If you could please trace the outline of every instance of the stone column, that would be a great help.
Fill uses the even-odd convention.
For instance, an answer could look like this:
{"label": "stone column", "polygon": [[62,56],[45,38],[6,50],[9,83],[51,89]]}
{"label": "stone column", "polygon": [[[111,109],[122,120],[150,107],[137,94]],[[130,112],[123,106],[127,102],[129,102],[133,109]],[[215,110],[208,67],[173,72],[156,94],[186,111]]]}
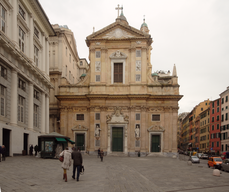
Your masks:
{"label": "stone column", "polygon": [[42,33],[42,44],[43,48],[42,51],[42,56],[41,69],[40,67],[41,71],[43,71],[44,73],[45,69],[46,57],[46,42],[44,33]]}
{"label": "stone column", "polygon": [[146,83],[146,79],[147,73],[146,75],[147,71],[146,69],[147,65],[147,56],[146,49],[147,51],[146,47],[143,47],[141,50],[141,82],[145,84]]}
{"label": "stone column", "polygon": [[111,142],[111,137],[110,139],[111,135],[111,126],[109,123],[107,126],[108,129],[107,134],[108,141],[107,142],[107,152],[108,154],[111,153],[111,144],[110,146]]}
{"label": "stone column", "polygon": [[135,79],[136,69],[136,48],[131,48],[131,83],[135,83]]}
{"label": "stone column", "polygon": [[106,109],[107,108],[103,107],[101,109],[101,114],[100,119],[101,117],[100,123],[101,121],[100,129],[101,127],[100,136],[100,146],[103,150],[107,148],[107,139],[106,141],[107,135],[107,131],[106,116]]}
{"label": "stone column", "polygon": [[46,44],[45,42],[46,46],[45,50],[46,48],[45,54],[46,52],[45,57],[46,55],[46,60],[45,65],[46,63],[45,67],[46,65],[45,70],[46,75],[49,75],[49,42],[47,36],[46,38]]}
{"label": "stone column", "polygon": [[32,14],[29,14],[29,25],[30,29],[29,42],[29,56],[32,62],[33,61],[34,63],[34,46],[33,41],[34,43],[33,38],[34,32],[33,19]]}
{"label": "stone column", "polygon": [[146,120],[146,107],[144,106],[142,107],[141,108],[141,118],[140,137],[141,141],[140,146],[141,152],[146,152],[146,140],[147,136],[146,135],[147,131]]}
{"label": "stone column", "polygon": [[151,124],[149,118],[149,110],[148,112],[149,108],[146,108],[145,117],[146,126],[145,130],[146,128],[145,134],[146,138],[145,136],[145,146],[142,147],[145,147],[146,151],[146,152],[150,152],[149,143],[149,132],[147,130],[150,126]]}
{"label": "stone column", "polygon": [[46,128],[45,132],[48,133],[49,133],[49,97],[47,94],[45,97],[45,112],[46,116],[45,121],[45,128]]}
{"label": "stone column", "polygon": [[46,100],[45,102],[45,96],[44,92],[41,92],[41,133],[44,134],[45,134],[45,132],[46,128],[45,130],[46,124],[45,117],[46,113],[44,112],[46,112],[45,108],[45,104]]}
{"label": "stone column", "polygon": [[131,107],[130,120],[130,130],[129,128],[130,132],[129,135],[130,141],[129,146],[130,144],[130,152],[134,153],[135,151],[135,139],[136,141],[135,134],[135,107],[133,106]]}
{"label": "stone column", "polygon": [[10,104],[11,108],[11,117],[10,122],[12,125],[16,125],[17,123],[17,114],[18,108],[17,110],[18,102],[18,95],[17,91],[18,79],[17,79],[18,77],[17,72],[14,70],[12,70],[11,77],[12,75],[11,80],[11,106]]}
{"label": "stone column", "polygon": [[[10,28],[15,30],[11,30],[12,40],[15,45],[18,46],[18,35],[19,33],[17,23],[18,6],[18,1],[12,1],[13,10],[12,11],[12,24],[11,22],[12,26],[12,27]],[[10,22],[7,23],[10,24]]]}
{"label": "stone column", "polygon": [[169,133],[170,135],[169,131],[170,133],[169,129],[170,125],[169,108],[167,107],[165,108],[164,109],[164,129],[165,127],[164,136],[164,150],[161,152],[169,152]]}
{"label": "stone column", "polygon": [[29,83],[29,87],[28,102],[28,129],[33,130],[33,125],[34,117],[33,119],[34,109],[34,105],[33,98],[34,88],[32,83],[30,81]]}
{"label": "stone column", "polygon": [[124,129],[124,153],[127,154],[128,154],[128,139],[127,134],[128,136],[127,131],[127,124],[125,124]]}
{"label": "stone column", "polygon": [[106,57],[107,49],[106,48],[102,48],[101,51],[101,74],[100,72],[101,76],[101,81],[102,83],[106,83],[106,75],[107,71],[106,66],[107,65],[106,61]]}
{"label": "stone column", "polygon": [[172,130],[173,134],[172,145],[172,152],[176,153],[177,151],[177,125],[178,113],[178,109],[180,108],[176,107],[178,108],[173,108],[172,117]]}
{"label": "stone column", "polygon": [[95,130],[94,120],[95,112],[94,114],[94,109],[92,106],[90,109],[90,119],[89,123],[90,121],[89,134],[89,149],[90,153],[93,153],[94,152],[95,140],[95,134],[94,130]]}
{"label": "stone column", "polygon": [[91,48],[90,51],[91,66],[91,83],[95,83],[95,48]]}

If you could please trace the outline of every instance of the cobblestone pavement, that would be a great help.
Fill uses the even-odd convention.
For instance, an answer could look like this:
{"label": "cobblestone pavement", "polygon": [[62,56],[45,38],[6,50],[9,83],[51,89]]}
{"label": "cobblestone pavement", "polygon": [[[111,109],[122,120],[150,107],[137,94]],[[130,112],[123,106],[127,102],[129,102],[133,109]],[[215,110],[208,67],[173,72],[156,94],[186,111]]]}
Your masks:
{"label": "cobblestone pavement", "polygon": [[67,173],[68,178],[68,182],[64,182],[63,177],[63,171],[61,168],[61,163],[55,159],[45,159],[28,156],[19,156],[6,158],[6,161],[0,162],[0,184],[1,192],[8,192],[13,191],[17,192],[50,191],[69,191],[92,192],[96,191],[113,192],[136,192],[146,191],[157,192],[214,192],[229,191],[229,172],[224,172],[218,177],[212,175],[213,169],[208,167],[204,164],[197,164],[190,166],[187,163],[184,158],[176,159],[165,157],[114,157],[104,156],[104,162],[102,162],[95,156],[83,155],[85,170],[85,174],[80,177],[79,183],[72,179],[72,165]]}

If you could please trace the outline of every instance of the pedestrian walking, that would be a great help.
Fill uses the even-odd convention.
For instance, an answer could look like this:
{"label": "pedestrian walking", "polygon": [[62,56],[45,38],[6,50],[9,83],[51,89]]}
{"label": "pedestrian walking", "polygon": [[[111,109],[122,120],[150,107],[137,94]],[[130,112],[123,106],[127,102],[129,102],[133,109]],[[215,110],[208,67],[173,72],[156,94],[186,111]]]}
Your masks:
{"label": "pedestrian walking", "polygon": [[0,146],[0,161],[1,163],[1,158],[2,150],[2,146]]}
{"label": "pedestrian walking", "polygon": [[35,156],[37,156],[38,148],[37,144],[34,148],[35,152]]}
{"label": "pedestrian walking", "polygon": [[100,152],[101,163],[102,162],[103,162],[104,153],[102,149]]}
{"label": "pedestrian walking", "polygon": [[2,161],[5,161],[6,153],[6,149],[4,145],[2,145],[2,151],[1,149],[2,153]]}
{"label": "pedestrian walking", "polygon": [[30,150],[29,148],[30,154],[31,155],[33,155],[33,145],[30,145]]}
{"label": "pedestrian walking", "polygon": [[77,179],[75,180],[79,181],[79,179],[81,168],[83,161],[81,152],[78,150],[79,151],[74,150],[71,156],[72,156],[73,162],[73,173],[72,178],[75,179],[75,174],[77,168]]}
{"label": "pedestrian walking", "polygon": [[100,147],[98,150],[98,159],[100,156]]}
{"label": "pedestrian walking", "polygon": [[69,170],[69,168],[71,165],[71,153],[68,148],[67,146],[64,151],[61,152],[59,156],[64,156],[64,159],[62,163],[62,167],[64,172],[63,175],[63,180],[64,178],[66,183],[67,181],[67,170]]}

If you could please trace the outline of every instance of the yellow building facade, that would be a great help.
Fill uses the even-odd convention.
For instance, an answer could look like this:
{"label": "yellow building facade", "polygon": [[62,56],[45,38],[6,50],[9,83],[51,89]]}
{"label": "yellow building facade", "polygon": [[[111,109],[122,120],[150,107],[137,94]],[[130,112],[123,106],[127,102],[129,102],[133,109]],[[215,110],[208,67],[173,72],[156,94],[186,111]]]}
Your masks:
{"label": "yellow building facade", "polygon": [[177,153],[177,132],[178,102],[182,97],[179,93],[178,79],[175,64],[172,75],[168,72],[152,73],[151,57],[152,41],[147,24],[144,21],[139,30],[129,25],[125,17],[122,12],[114,23],[90,35],[86,38],[86,42],[89,49],[89,54],[90,66],[86,74],[82,77],[80,82],[76,84],[67,84],[66,80],[63,76],[59,88],[59,95],[56,95],[60,103],[60,133],[69,137],[76,142],[76,147],[82,148],[81,150],[90,154],[97,154],[98,148],[102,149],[108,154],[120,152],[126,155],[133,156],[140,152],[142,156],[151,154],[172,155]]}

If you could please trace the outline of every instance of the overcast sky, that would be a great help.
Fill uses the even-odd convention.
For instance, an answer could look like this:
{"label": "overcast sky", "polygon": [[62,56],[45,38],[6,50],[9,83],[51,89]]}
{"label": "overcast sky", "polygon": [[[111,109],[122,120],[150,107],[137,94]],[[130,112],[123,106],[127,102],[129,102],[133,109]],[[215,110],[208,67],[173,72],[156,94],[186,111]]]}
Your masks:
{"label": "overcast sky", "polygon": [[73,31],[76,41],[79,57],[88,59],[88,48],[85,42],[86,37],[93,32],[93,27],[95,27],[95,32],[114,22],[117,17],[117,10],[115,10],[118,4],[123,5],[123,12],[130,26],[139,29],[143,21],[143,15],[145,15],[145,20],[147,24],[154,42],[152,44],[151,61],[153,68],[153,72],[160,70],[173,70],[173,65],[176,64],[178,77],[178,82],[180,85],[180,95],[184,96],[179,102],[179,113],[184,112],[189,112],[199,103],[207,99],[214,100],[220,97],[219,94],[226,90],[229,83],[229,0],[143,0],[139,1],[127,0],[118,1],[110,0],[39,0],[49,19],[51,24],[67,25],[69,29]]}

